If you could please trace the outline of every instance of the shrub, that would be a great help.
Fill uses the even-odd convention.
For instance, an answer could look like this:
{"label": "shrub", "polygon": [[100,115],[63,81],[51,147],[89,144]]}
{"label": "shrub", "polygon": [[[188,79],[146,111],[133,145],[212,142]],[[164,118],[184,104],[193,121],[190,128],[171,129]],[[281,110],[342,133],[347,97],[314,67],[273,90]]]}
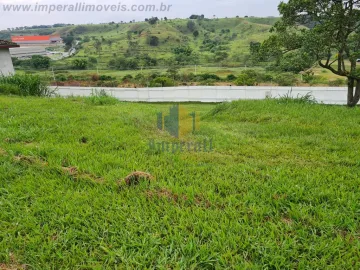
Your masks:
{"label": "shrub", "polygon": [[238,86],[254,86],[256,84],[256,80],[253,78],[252,78],[247,74],[240,74],[236,80],[235,83]]}
{"label": "shrub", "polygon": [[117,87],[119,84],[119,82],[117,81],[98,81],[97,86],[102,87]]}
{"label": "shrub", "polygon": [[108,81],[106,80],[112,81],[110,80],[115,80],[115,78],[110,76],[105,75],[101,75],[100,77],[99,75],[99,80],[104,81]]}
{"label": "shrub", "polygon": [[88,61],[84,59],[75,59],[72,63],[73,68],[76,69],[86,69],[88,64]]}
{"label": "shrub", "polygon": [[292,86],[296,84],[297,80],[296,76],[294,74],[290,73],[280,73],[282,74],[278,74],[275,78],[275,82],[280,86]]}
{"label": "shrub", "polygon": [[211,79],[216,81],[220,81],[221,79],[220,77],[215,74],[203,73],[205,74],[202,74],[198,75],[199,79],[202,80],[207,80]]}
{"label": "shrub", "polygon": [[138,81],[140,81],[144,79],[145,77],[143,74],[139,73],[135,76],[135,80]]}
{"label": "shrub", "polygon": [[148,38],[148,42],[150,46],[158,46],[159,44],[159,38],[155,36],[152,36]]}
{"label": "shrub", "polygon": [[170,87],[174,86],[174,82],[170,78],[164,77],[160,77],[153,79],[150,83],[150,87]]}
{"label": "shrub", "polygon": [[260,78],[260,73],[259,73],[256,71],[252,69],[244,69],[246,70],[243,70],[242,69],[241,74],[245,74],[249,76],[249,77],[254,79],[256,80],[259,76]]}
{"label": "shrub", "polygon": [[196,77],[194,73],[184,73],[180,75],[182,81],[187,82],[189,82],[196,81]]}
{"label": "shrub", "polygon": [[272,72],[276,73],[274,72],[278,73],[282,72],[282,71],[279,66],[278,67],[275,63],[271,63],[273,64],[270,64],[265,67],[265,71],[268,72]]}
{"label": "shrub", "polygon": [[158,17],[153,17],[149,19],[148,18],[147,22],[152,25],[156,24],[159,20]]}
{"label": "shrub", "polygon": [[1,83],[3,84],[0,84],[0,94],[11,95],[20,95],[20,89],[17,85],[5,83]]}
{"label": "shrub", "polygon": [[132,80],[133,78],[134,77],[130,74],[128,74],[126,75],[122,78],[123,83],[124,82],[128,82]]}
{"label": "shrub", "polygon": [[113,69],[122,70],[131,70],[138,69],[139,65],[139,61],[135,59],[130,59],[121,57],[119,58],[118,58],[110,60],[108,64],[109,68]]}
{"label": "shrub", "polygon": [[93,74],[92,76],[91,74],[91,80],[94,81],[98,81],[100,78],[101,77],[97,74]]}
{"label": "shrub", "polygon": [[262,75],[262,81],[267,82],[273,81],[274,80],[274,76],[273,75],[269,73],[266,73]]}
{"label": "shrub", "polygon": [[267,81],[268,78],[270,82],[271,81],[266,74],[258,72],[252,69],[245,69],[247,70],[243,70],[235,82],[237,85],[241,85],[252,86],[256,85],[261,82],[266,81]]}
{"label": "shrub", "polygon": [[55,69],[54,74],[69,73],[69,71],[63,70],[56,70]]}
{"label": "shrub", "polygon": [[30,71],[32,70],[28,71],[25,71],[25,74],[35,74],[38,72],[34,71]]}
{"label": "shrub", "polygon": [[177,79],[179,79],[179,68],[177,67],[171,67],[167,70],[166,74],[167,74],[166,76],[170,78]]}
{"label": "shrub", "polygon": [[293,103],[300,104],[316,104],[317,102],[315,98],[309,93],[303,96],[298,94],[297,97],[293,97],[292,95],[292,91],[291,91],[286,94],[282,96],[278,99],[278,103],[285,104],[295,104]]}
{"label": "shrub", "polygon": [[155,72],[151,74],[150,73],[149,78],[151,80],[162,76],[160,74],[159,72]]}
{"label": "shrub", "polygon": [[212,79],[208,79],[206,80],[205,80],[201,82],[203,85],[210,86],[214,86],[216,82],[216,80]]}
{"label": "shrub", "polygon": [[[4,76],[0,77],[0,84],[3,85],[12,85],[18,88],[19,90],[19,95],[26,96],[51,96],[53,93],[48,86],[47,82],[46,82],[36,75],[28,75],[30,74],[20,75],[16,74],[16,75],[5,77]],[[15,89],[14,87],[13,90]]]}
{"label": "shrub", "polygon": [[98,63],[97,59],[94,57],[89,57],[88,60],[88,62],[94,64]]}
{"label": "shrub", "polygon": [[196,27],[196,25],[194,21],[189,20],[187,23],[187,27],[191,32],[195,31]]}
{"label": "shrub", "polygon": [[99,90],[94,90],[96,91],[92,91],[92,93],[90,97],[85,98],[85,101],[87,104],[100,106],[105,105],[113,105],[117,103],[118,103],[118,99],[114,98],[115,97],[110,96],[103,90],[97,91]]}
{"label": "shrub", "polygon": [[328,79],[324,77],[320,76],[316,76],[316,74],[310,82],[310,86],[311,85],[326,84],[324,85],[328,84]]}
{"label": "shrub", "polygon": [[66,75],[62,74],[57,74],[55,77],[56,81],[58,81],[62,82],[67,81],[67,79]]}
{"label": "shrub", "polygon": [[304,72],[303,75],[303,81],[307,83],[311,83],[314,79],[315,76],[313,71],[312,70],[308,70]]}
{"label": "shrub", "polygon": [[343,79],[337,78],[339,79],[337,79],[333,81],[329,81],[328,84],[328,85],[333,87],[340,86],[344,86],[346,83],[347,82]]}
{"label": "shrub", "polygon": [[231,74],[227,76],[227,80],[229,81],[233,81],[237,79],[237,77],[235,75]]}
{"label": "shrub", "polygon": [[39,55],[33,55],[31,59],[31,63],[34,68],[38,69],[43,68],[41,69],[45,69],[49,68],[50,64],[50,58]]}

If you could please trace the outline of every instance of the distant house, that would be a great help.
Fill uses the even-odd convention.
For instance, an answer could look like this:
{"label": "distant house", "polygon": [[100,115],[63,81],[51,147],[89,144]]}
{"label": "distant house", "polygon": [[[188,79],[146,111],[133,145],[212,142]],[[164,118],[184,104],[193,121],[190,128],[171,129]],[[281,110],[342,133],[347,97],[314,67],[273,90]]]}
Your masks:
{"label": "distant house", "polygon": [[19,45],[15,44],[15,43],[3,40],[0,40],[0,76],[7,76],[12,75],[15,73],[11,57],[9,49],[19,47]]}
{"label": "distant house", "polygon": [[49,45],[62,43],[62,40],[60,36],[58,35],[48,35],[44,36],[11,36],[12,42],[19,44],[21,46],[41,45]]}

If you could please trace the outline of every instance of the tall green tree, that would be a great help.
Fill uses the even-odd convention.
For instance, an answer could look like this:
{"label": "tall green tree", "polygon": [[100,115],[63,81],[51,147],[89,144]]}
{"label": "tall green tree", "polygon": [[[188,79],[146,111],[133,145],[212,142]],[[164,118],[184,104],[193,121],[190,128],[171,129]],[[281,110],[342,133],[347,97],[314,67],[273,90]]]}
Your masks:
{"label": "tall green tree", "polygon": [[158,17],[153,17],[149,19],[148,18],[148,23],[152,25],[154,25],[159,21]]}
{"label": "tall green tree", "polygon": [[76,59],[72,61],[72,65],[74,69],[78,69],[82,70],[87,68],[88,62],[86,59]]}
{"label": "tall green tree", "polygon": [[[348,78],[348,91],[347,102],[348,106],[352,107],[356,106],[360,99],[360,70],[357,66],[357,59],[360,58],[360,0],[289,0],[287,3],[281,2],[278,8],[282,17],[280,21],[276,23],[272,30],[274,35],[267,40],[262,45],[262,50],[263,55],[283,55],[291,51],[300,50],[314,57],[321,67],[329,70],[339,76]],[[302,25],[312,25],[312,28],[306,28]]]}
{"label": "tall green tree", "polygon": [[97,40],[96,40],[94,44],[94,49],[95,47],[97,54],[98,52],[99,56],[102,50],[102,45],[101,41]]}
{"label": "tall green tree", "polygon": [[187,22],[187,28],[192,32],[196,30],[196,25],[194,21],[190,20]]}
{"label": "tall green tree", "polygon": [[37,69],[48,69],[50,66],[50,58],[39,55],[34,55],[33,57],[32,55],[31,62],[32,66]]}

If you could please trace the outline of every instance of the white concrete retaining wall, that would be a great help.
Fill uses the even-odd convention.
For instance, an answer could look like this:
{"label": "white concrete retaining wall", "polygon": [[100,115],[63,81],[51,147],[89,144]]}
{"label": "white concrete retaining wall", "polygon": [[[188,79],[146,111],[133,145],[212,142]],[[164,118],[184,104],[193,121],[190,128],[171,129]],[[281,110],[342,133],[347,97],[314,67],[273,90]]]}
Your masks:
{"label": "white concrete retaining wall", "polygon": [[346,104],[347,92],[347,87],[241,87],[219,86],[203,86],[191,87],[184,86],[180,87],[156,88],[111,88],[101,87],[97,88],[85,87],[58,87],[57,89],[59,96],[90,96],[94,90],[104,90],[110,95],[124,101],[159,102],[218,102],[238,100],[240,99],[244,100],[248,99],[259,100],[269,97],[276,98],[291,93],[292,97],[303,96],[309,93],[320,103],[329,104]]}
{"label": "white concrete retaining wall", "polygon": [[11,57],[15,57],[19,58],[24,57],[30,57],[34,55],[46,55],[47,53],[45,49],[45,47],[21,47],[19,48],[11,48],[10,51]]}

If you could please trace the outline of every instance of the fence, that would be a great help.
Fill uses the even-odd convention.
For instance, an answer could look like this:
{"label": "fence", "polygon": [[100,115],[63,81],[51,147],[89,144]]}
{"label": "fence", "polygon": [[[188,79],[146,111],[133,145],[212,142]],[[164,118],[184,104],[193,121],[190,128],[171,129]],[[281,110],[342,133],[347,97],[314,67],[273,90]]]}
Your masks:
{"label": "fence", "polygon": [[220,102],[238,100],[244,100],[248,99],[259,100],[272,97],[273,98],[279,97],[290,94],[292,97],[303,96],[310,93],[318,102],[326,104],[337,104],[341,105],[346,104],[347,92],[347,88],[343,87],[255,87],[208,86],[188,87],[184,86],[182,87],[154,88],[109,88],[103,87],[99,88],[83,87],[58,87],[57,89],[59,96],[90,96],[94,90],[103,90],[112,96],[124,101],[143,102]]}

